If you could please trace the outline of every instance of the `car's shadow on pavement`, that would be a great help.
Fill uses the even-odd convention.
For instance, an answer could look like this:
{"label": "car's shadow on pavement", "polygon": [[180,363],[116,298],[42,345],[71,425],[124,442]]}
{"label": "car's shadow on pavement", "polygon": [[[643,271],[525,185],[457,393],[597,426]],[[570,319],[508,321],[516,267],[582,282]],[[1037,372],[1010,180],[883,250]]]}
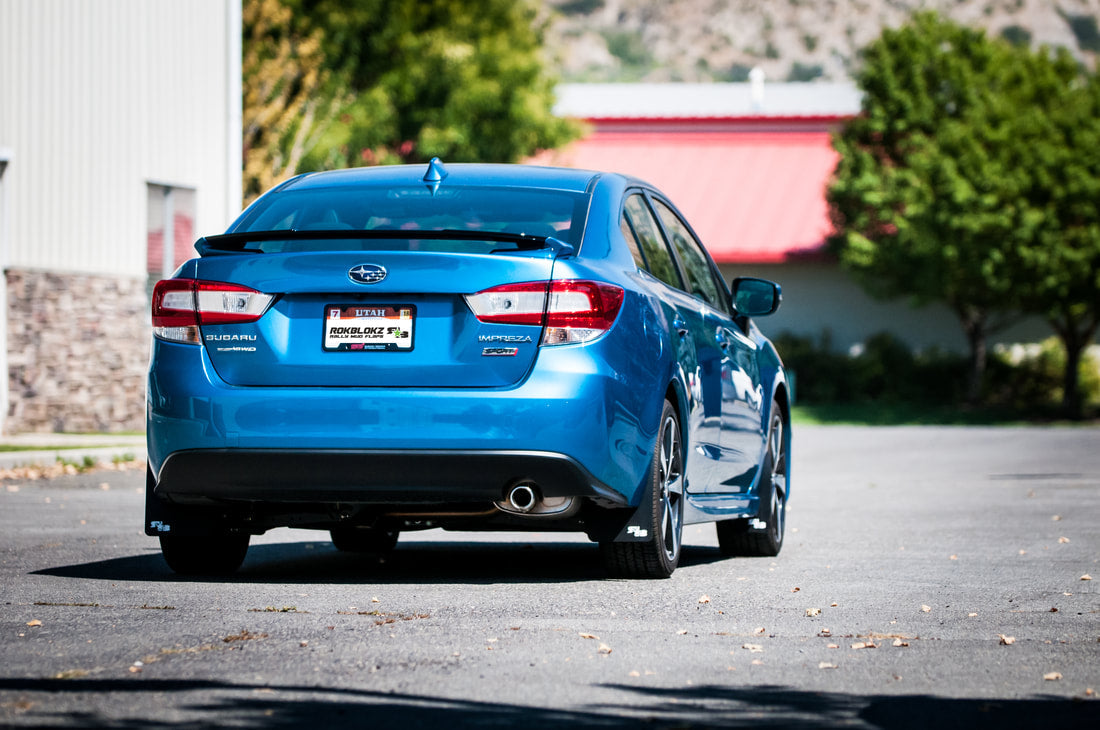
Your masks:
{"label": "car's shadow on pavement", "polygon": [[[143,554],[41,569],[32,574],[59,577],[119,581],[160,581],[169,580],[197,582],[335,584],[371,582],[396,584],[469,583],[521,583],[576,582],[605,579],[597,545],[576,542],[498,543],[443,541],[401,543],[394,551],[384,556],[340,553],[328,541],[268,543],[251,546],[242,568],[228,577],[178,576],[169,569],[156,547]],[[716,547],[683,546],[680,569],[723,559]]]}
{"label": "car's shadow on pavement", "polygon": [[[1050,697],[1015,699],[963,699],[921,695],[882,695],[808,691],[782,686],[727,687],[719,685],[667,688],[604,685],[623,692],[621,704],[598,704],[581,708],[528,706],[501,700],[492,702],[434,697],[429,694],[384,692],[373,689],[267,684],[196,679],[48,679],[0,677],[0,692],[18,693],[28,724],[75,727],[151,728],[214,727],[231,720],[253,728],[321,727],[330,728],[482,728],[557,729],[664,728],[879,728],[883,730],[967,729],[992,727],[1001,730],[1046,727],[1066,730],[1097,727],[1100,704]],[[178,719],[151,715],[142,694],[169,701]],[[50,697],[82,698],[81,711],[52,711]],[[110,696],[116,704],[113,712],[94,700]]]}

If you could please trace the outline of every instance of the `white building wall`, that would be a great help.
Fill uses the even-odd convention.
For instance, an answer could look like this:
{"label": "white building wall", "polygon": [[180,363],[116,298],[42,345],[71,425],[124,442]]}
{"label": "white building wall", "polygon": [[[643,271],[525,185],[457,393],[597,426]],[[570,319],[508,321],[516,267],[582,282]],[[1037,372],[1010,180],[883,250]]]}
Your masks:
{"label": "white building wall", "polygon": [[0,0],[0,147],[11,150],[12,160],[4,179],[8,194],[8,256],[2,267],[145,276],[147,184],[153,182],[196,189],[196,235],[221,232],[240,209],[228,200],[240,170],[239,141],[230,136],[228,121],[241,112],[232,108],[230,74],[239,72],[239,63],[230,63],[234,17],[239,18],[238,0]]}

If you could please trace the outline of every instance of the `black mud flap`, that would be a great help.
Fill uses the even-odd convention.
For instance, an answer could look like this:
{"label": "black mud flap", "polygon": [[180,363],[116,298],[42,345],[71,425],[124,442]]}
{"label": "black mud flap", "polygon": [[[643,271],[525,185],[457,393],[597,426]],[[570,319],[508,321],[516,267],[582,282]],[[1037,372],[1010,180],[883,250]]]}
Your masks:
{"label": "black mud flap", "polygon": [[148,536],[157,536],[166,534],[188,536],[210,536],[221,535],[242,531],[227,523],[220,512],[207,509],[177,505],[158,497],[155,493],[156,482],[148,468],[147,475],[144,533]]}
{"label": "black mud flap", "polygon": [[645,542],[652,539],[653,507],[652,498],[643,498],[637,508],[625,509],[601,510],[607,514],[597,525],[589,523],[588,538],[597,542],[611,541],[616,542]]}

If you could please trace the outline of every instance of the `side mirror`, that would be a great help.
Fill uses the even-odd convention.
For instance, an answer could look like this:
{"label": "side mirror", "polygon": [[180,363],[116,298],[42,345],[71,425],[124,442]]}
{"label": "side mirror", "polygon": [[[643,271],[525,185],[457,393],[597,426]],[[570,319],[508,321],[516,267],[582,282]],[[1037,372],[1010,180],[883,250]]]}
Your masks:
{"label": "side mirror", "polygon": [[768,280],[749,277],[737,277],[731,283],[731,290],[734,308],[738,314],[753,317],[765,316],[773,313],[778,309],[782,299],[781,286]]}

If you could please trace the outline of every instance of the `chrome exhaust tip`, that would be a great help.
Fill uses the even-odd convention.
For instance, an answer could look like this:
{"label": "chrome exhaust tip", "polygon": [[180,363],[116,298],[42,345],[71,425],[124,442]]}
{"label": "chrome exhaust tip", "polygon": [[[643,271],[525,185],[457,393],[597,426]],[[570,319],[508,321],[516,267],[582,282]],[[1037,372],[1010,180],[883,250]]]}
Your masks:
{"label": "chrome exhaust tip", "polygon": [[530,485],[524,483],[515,486],[508,492],[508,504],[514,511],[525,514],[531,511],[538,503],[538,497],[534,488]]}

